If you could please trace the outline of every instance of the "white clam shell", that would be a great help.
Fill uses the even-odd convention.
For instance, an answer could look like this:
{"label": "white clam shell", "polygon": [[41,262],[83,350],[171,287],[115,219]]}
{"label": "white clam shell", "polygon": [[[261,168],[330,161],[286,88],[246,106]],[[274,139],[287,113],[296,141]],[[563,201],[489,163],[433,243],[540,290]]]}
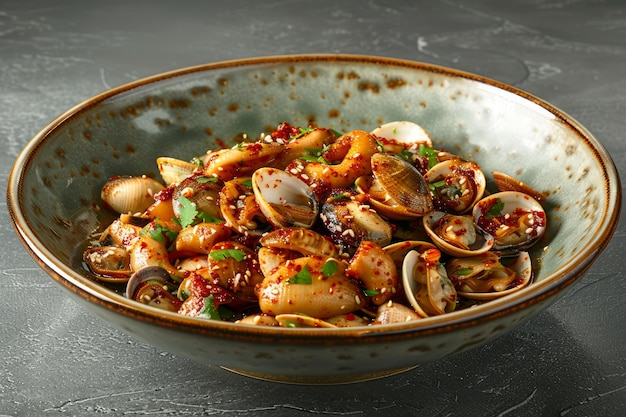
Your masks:
{"label": "white clam shell", "polygon": [[370,132],[372,134],[380,138],[391,140],[410,148],[418,149],[420,144],[428,147],[432,147],[432,140],[428,133],[420,126],[414,122],[406,121],[394,121],[379,126]]}
{"label": "white clam shell", "polygon": [[202,171],[199,166],[189,162],[169,157],[159,157],[156,161],[161,177],[167,186],[178,183],[195,172]]}
{"label": "white clam shell", "polygon": [[445,181],[447,186],[440,187],[436,187],[439,192],[443,190],[453,193],[453,196],[447,195],[439,196],[442,201],[449,207],[448,211],[460,214],[470,211],[476,202],[480,200],[483,196],[486,188],[486,179],[484,174],[478,165],[473,162],[459,159],[448,159],[435,165],[426,173],[425,178],[432,188],[437,183]]}
{"label": "white clam shell", "polygon": [[473,292],[457,291],[458,295],[462,296],[466,298],[481,301],[489,301],[515,292],[529,285],[532,280],[532,261],[528,252],[520,251],[515,260],[507,267],[515,272],[517,277],[515,285],[503,291],[481,292]]}
{"label": "white clam shell", "polygon": [[[465,234],[470,233],[469,228],[473,229],[472,237],[474,241],[464,248],[454,244],[451,239],[447,239],[438,232],[436,226],[437,224],[445,215],[452,216],[447,213],[438,211],[434,211],[422,217],[425,231],[439,249],[451,256],[466,257],[483,253],[489,251],[494,245],[494,238],[478,229],[470,218],[466,216],[453,216],[458,220],[463,222],[463,227],[468,229]],[[460,233],[456,231],[453,235]]]}
{"label": "white clam shell", "polygon": [[274,226],[283,227],[298,226],[307,228],[312,226],[317,218],[319,211],[319,205],[309,185],[296,177],[280,169],[266,167],[257,169],[252,176],[252,185],[257,202],[262,213]]}
{"label": "white clam shell", "polygon": [[[515,251],[526,249],[533,245],[546,232],[546,214],[540,203],[528,194],[514,191],[506,191],[487,196],[479,201],[475,206],[473,210],[474,223],[493,236],[495,240],[493,250],[501,250]],[[520,212],[526,213],[521,224],[505,224],[505,219],[519,217]],[[499,201],[501,206],[497,216],[493,215],[497,213],[488,213],[494,201]],[[493,221],[487,217],[493,217],[497,219],[498,227],[491,231],[489,224]]]}

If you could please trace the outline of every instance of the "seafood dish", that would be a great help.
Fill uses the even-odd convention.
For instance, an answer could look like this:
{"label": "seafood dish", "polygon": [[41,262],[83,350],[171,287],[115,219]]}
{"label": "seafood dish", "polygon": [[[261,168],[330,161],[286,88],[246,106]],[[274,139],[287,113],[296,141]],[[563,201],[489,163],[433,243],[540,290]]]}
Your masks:
{"label": "seafood dish", "polygon": [[533,284],[533,260],[528,250],[546,233],[546,214],[542,206],[547,195],[502,172],[484,173],[476,163],[434,146],[431,137],[421,126],[407,120],[383,124],[368,132],[361,130],[338,132],[322,127],[297,127],[283,121],[275,130],[250,141],[247,137],[232,148],[212,149],[188,162],[165,155],[156,161],[162,179],[139,176],[121,176],[109,179],[102,187],[102,205],[117,214],[114,221],[93,232],[81,259],[92,277],[137,302],[188,316],[247,324],[288,327],[337,327],[386,325],[440,315],[499,298]]}

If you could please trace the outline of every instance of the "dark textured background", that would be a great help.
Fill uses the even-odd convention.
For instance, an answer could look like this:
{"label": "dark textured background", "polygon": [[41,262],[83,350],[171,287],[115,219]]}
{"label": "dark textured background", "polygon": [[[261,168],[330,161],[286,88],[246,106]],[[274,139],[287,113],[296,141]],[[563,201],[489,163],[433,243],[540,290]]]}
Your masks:
{"label": "dark textured background", "polygon": [[[4,150],[0,156],[0,180],[4,189],[13,160],[29,139],[57,114],[99,92],[158,72],[219,60],[265,55],[318,52],[368,54],[411,59],[462,69],[509,83],[551,102],[581,122],[606,146],[622,174],[626,169],[626,4],[620,0],[406,1],[273,0],[183,1],[25,1],[0,1],[0,137]],[[345,386],[287,386],[240,377],[217,367],[204,367],[132,340],[71,301],[62,289],[42,272],[17,240],[5,209],[0,213],[0,416],[108,415],[371,416],[623,416],[626,403],[626,277],[624,271],[626,227],[622,221],[610,245],[586,275],[560,301],[522,327],[481,348],[389,378]]]}

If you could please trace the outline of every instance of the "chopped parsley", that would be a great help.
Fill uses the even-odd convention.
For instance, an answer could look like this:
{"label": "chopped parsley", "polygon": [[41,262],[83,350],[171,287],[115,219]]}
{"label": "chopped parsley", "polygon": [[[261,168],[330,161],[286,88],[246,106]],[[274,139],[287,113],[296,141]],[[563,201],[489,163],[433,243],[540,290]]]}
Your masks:
{"label": "chopped parsley", "polygon": [[246,253],[240,250],[236,249],[222,249],[218,250],[212,250],[209,254],[210,257],[215,260],[225,260],[229,258],[232,258],[239,262],[243,261],[246,257]]}
{"label": "chopped parsley", "polygon": [[218,182],[218,178],[214,177],[206,177],[203,176],[195,178],[195,181],[201,184],[208,183],[216,183]]}
{"label": "chopped parsley", "polygon": [[504,203],[503,202],[500,198],[496,198],[494,203],[490,208],[488,212],[485,216],[486,219],[491,219],[502,215],[502,211],[504,207]]}
{"label": "chopped parsley", "polygon": [[196,220],[196,216],[198,215],[198,211],[195,204],[185,197],[181,195],[178,199],[181,205],[179,212],[179,219],[182,227],[184,228],[188,226],[193,224]]}
{"label": "chopped parsley", "polygon": [[310,148],[305,148],[308,154],[303,155],[299,158],[309,162],[318,162],[328,164],[329,162],[325,160],[325,158],[321,155],[329,149],[330,145],[325,145],[322,149]]}
{"label": "chopped parsley", "polygon": [[305,265],[299,272],[287,280],[288,283],[295,284],[311,284],[312,282],[312,278],[308,265]]}
{"label": "chopped parsley", "polygon": [[207,318],[213,320],[221,320],[221,317],[219,313],[218,308],[216,308],[213,295],[209,295],[209,296],[204,298],[204,305],[198,316],[203,318]]}
{"label": "chopped parsley", "polygon": [[332,276],[337,272],[338,266],[337,262],[334,260],[330,259],[325,262],[326,263],[322,266],[321,273],[327,277],[331,277]]}
{"label": "chopped parsley", "polygon": [[175,240],[178,234],[178,232],[165,227],[158,223],[152,223],[152,228],[142,230],[142,234],[148,233],[151,238],[166,245],[170,245],[166,249],[169,251],[173,250]]}
{"label": "chopped parsley", "polygon": [[179,222],[182,228],[195,224],[198,221],[209,223],[220,223],[224,221],[223,219],[219,218],[197,210],[196,205],[187,198],[183,196],[179,196],[178,200],[181,205],[179,212]]}
{"label": "chopped parsley", "polygon": [[418,150],[418,154],[422,156],[427,158],[428,162],[428,169],[432,168],[435,165],[439,162],[438,157],[439,151],[433,148],[421,144]]}
{"label": "chopped parsley", "polygon": [[315,128],[309,127],[305,128],[301,127],[299,127],[299,133],[294,136],[291,137],[291,139],[296,139],[301,137],[315,130]]}
{"label": "chopped parsley", "polygon": [[474,271],[473,270],[472,268],[460,268],[454,271],[454,273],[458,276],[465,276],[470,274]]}

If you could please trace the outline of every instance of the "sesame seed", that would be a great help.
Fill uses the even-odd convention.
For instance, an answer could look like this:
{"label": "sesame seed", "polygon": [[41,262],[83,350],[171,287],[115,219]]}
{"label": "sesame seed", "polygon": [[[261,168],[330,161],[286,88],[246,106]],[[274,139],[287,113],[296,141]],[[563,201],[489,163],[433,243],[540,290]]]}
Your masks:
{"label": "sesame seed", "polygon": [[361,302],[361,300],[359,296],[357,295],[355,295],[355,302],[358,304],[362,303]]}

